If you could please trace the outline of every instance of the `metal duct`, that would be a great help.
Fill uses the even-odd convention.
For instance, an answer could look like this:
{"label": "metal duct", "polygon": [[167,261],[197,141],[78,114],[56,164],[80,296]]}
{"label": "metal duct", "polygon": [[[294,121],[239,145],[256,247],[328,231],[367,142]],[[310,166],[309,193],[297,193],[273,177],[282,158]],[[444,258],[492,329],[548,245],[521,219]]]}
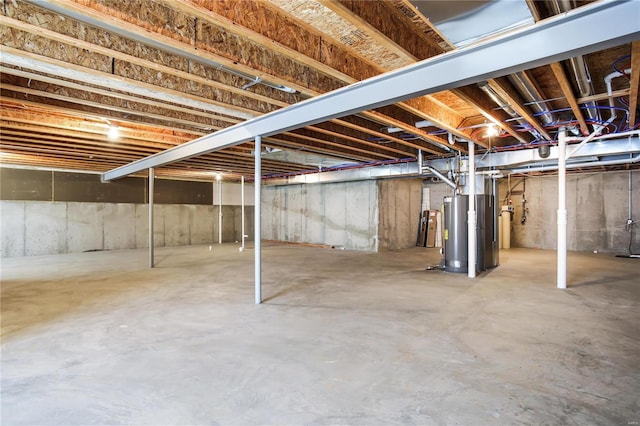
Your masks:
{"label": "metal duct", "polygon": [[530,104],[532,108],[538,115],[545,125],[553,123],[554,119],[551,113],[548,113],[551,109],[546,102],[543,101],[544,97],[536,84],[525,71],[517,72],[508,76],[509,80],[513,83],[517,90],[522,94],[526,101]]}
{"label": "metal duct", "polygon": [[[478,87],[484,92],[502,109],[508,114],[512,117],[517,119],[517,122],[524,126],[528,127],[529,123],[524,119],[520,117],[518,113],[514,110],[509,105],[500,95],[495,92],[487,82],[478,83]],[[534,129],[529,132],[536,138],[540,137],[535,129]]]}
{"label": "metal duct", "polygon": [[[632,164],[636,163],[640,161],[640,154],[636,154],[635,156],[630,156],[626,158],[619,158],[607,160],[602,160],[590,162],[571,163],[566,165],[566,169],[571,169],[587,167]],[[558,164],[554,164],[550,165],[533,167],[525,167],[509,170],[509,173],[526,173],[544,171],[552,171],[558,169]]]}

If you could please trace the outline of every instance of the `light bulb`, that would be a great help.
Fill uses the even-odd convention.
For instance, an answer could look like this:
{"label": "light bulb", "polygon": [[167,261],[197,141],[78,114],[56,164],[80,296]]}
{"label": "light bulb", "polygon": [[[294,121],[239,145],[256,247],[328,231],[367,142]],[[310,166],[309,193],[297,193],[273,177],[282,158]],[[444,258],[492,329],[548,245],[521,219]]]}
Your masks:
{"label": "light bulb", "polygon": [[493,124],[487,126],[486,135],[486,136],[491,137],[493,137],[498,136],[499,132],[498,127]]}
{"label": "light bulb", "polygon": [[219,181],[222,179],[222,175],[219,173],[217,173],[216,176],[216,180]]}
{"label": "light bulb", "polygon": [[120,135],[118,127],[114,125],[110,125],[109,128],[107,135],[109,139],[114,140],[118,139]]}

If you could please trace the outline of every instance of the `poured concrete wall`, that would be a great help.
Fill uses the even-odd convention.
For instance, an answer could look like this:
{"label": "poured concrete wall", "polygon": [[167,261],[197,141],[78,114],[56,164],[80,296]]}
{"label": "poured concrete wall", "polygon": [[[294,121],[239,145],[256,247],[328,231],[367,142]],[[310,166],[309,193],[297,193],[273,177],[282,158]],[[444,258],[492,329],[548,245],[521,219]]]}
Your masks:
{"label": "poured concrete wall", "polygon": [[424,182],[424,187],[429,189],[429,201],[430,209],[441,210],[444,202],[444,197],[448,196],[452,196],[454,193],[452,188],[445,184],[441,182],[432,182],[428,180]]}
{"label": "poured concrete wall", "polygon": [[[8,257],[104,250],[126,249],[148,247],[148,204],[26,201],[0,201],[0,248],[2,257]],[[157,247],[218,242],[218,206],[165,204],[154,206],[154,242]],[[222,230],[223,242],[232,242],[241,240],[241,207],[222,205],[223,223]],[[253,206],[245,208],[246,232],[249,236],[248,240],[253,240]]]}
{"label": "poured concrete wall", "polygon": [[379,243],[379,250],[395,250],[415,246],[421,213],[421,203],[423,183],[421,179],[391,179],[378,181],[379,191],[379,225],[378,229]]}
{"label": "poured concrete wall", "polygon": [[377,251],[378,211],[378,190],[376,181],[359,181],[355,182],[278,186],[264,186],[262,194],[263,211],[262,220],[262,239],[323,244],[343,247],[350,250]]}
{"label": "poured concrete wall", "polygon": [[[629,171],[588,174],[567,175],[567,209],[568,213],[567,246],[569,250],[586,251],[598,251],[614,253],[627,253],[631,234],[625,227],[628,218],[629,194]],[[520,184],[516,186],[515,191],[524,189],[527,211],[525,224],[521,222],[523,210],[522,205],[522,194],[511,195],[511,200],[515,209],[512,224],[512,247],[519,247],[553,249],[557,248],[557,176],[545,176],[541,177],[528,177],[524,185]],[[632,218],[636,221],[640,221],[640,190],[640,172],[634,171],[632,175],[632,203]],[[640,223],[634,226],[632,249],[634,253],[640,252]],[[508,190],[506,181],[502,180],[500,188],[500,199],[503,200]],[[518,182],[512,179],[512,187]]]}
{"label": "poured concrete wall", "polygon": [[368,251],[391,250],[415,246],[420,214],[422,179],[396,179],[389,180],[278,186],[266,186],[263,191],[262,238],[273,240],[324,244],[342,247],[346,249]]}

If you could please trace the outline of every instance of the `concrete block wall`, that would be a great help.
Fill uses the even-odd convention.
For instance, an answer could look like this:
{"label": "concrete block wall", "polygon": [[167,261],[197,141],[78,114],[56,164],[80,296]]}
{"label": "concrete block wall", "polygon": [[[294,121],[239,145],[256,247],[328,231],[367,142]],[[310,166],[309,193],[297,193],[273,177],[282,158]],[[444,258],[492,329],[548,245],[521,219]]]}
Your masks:
{"label": "concrete block wall", "polygon": [[343,247],[350,250],[377,251],[378,199],[378,190],[376,181],[359,181],[355,182],[276,186],[264,186],[262,194],[263,211],[262,220],[262,238],[272,240],[324,244]]}
{"label": "concrete block wall", "polygon": [[[567,208],[568,214],[567,237],[567,246],[569,250],[584,251],[597,251],[611,253],[627,253],[631,235],[624,227],[628,218],[629,194],[629,171],[587,174],[575,174],[567,176]],[[513,195],[511,199],[515,210],[512,223],[512,247],[519,247],[553,249],[557,248],[557,176],[542,176],[538,177],[527,177],[525,185],[525,197],[528,210],[525,224],[521,223],[522,215],[522,195]],[[632,252],[636,253],[640,252],[640,200],[638,196],[640,185],[640,172],[632,170],[632,218],[639,222],[633,231]],[[500,185],[500,200],[504,200],[508,190],[507,183],[504,178]],[[523,190],[523,185],[518,185],[515,190]],[[518,182],[512,179],[511,186]]]}
{"label": "concrete block wall", "polygon": [[[2,257],[8,257],[81,252],[93,250],[110,250],[148,247],[148,204],[69,202],[30,201],[12,201],[2,200],[0,204],[0,248]],[[209,205],[185,205],[168,204],[154,206],[154,241],[156,247],[211,243],[218,241],[218,207]],[[241,240],[241,206],[223,206],[223,242],[232,242]],[[253,206],[245,206],[245,223],[248,240],[253,240]]]}

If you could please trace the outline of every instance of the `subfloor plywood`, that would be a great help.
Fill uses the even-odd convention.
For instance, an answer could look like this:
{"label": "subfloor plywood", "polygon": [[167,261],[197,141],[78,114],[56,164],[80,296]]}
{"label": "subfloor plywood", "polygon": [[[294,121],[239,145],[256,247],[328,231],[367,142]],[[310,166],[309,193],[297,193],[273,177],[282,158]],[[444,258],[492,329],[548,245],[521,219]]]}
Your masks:
{"label": "subfloor plywood", "polygon": [[484,424],[629,424],[639,419],[637,350],[640,343],[640,297],[637,260],[599,254],[569,253],[569,290],[555,289],[555,252],[515,248],[501,253],[501,266],[471,281],[465,275],[423,270],[439,260],[438,249],[415,248],[381,253],[372,253],[267,244],[263,251],[265,304],[253,305],[253,250],[239,252],[236,244],[156,248],[157,269],[147,269],[147,250],[130,250],[2,259],[2,423],[11,425],[56,424]]}

